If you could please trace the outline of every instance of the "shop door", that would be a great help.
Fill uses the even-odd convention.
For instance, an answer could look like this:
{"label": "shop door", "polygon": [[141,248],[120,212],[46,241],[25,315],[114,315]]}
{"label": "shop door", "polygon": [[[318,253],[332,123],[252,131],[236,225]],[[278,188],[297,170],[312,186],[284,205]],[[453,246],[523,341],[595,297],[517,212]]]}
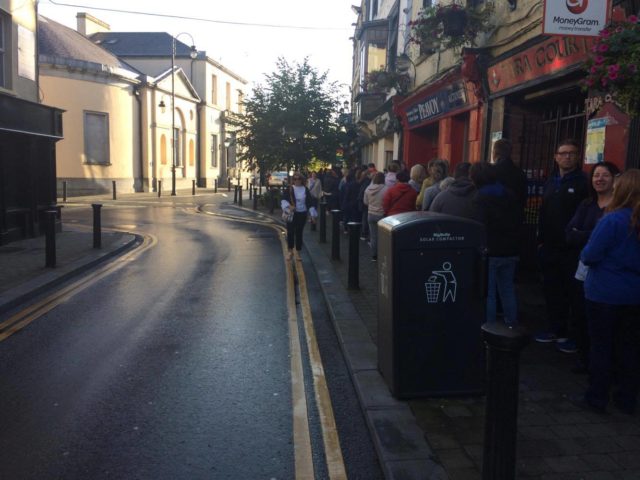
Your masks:
{"label": "shop door", "polygon": [[563,99],[556,97],[549,98],[534,105],[526,105],[523,120],[521,151],[519,153],[521,167],[528,176],[528,199],[525,211],[525,238],[522,255],[523,265],[530,267],[536,267],[537,232],[538,216],[545,182],[554,170],[554,154],[557,144],[564,139],[571,138],[576,140],[583,145],[585,137],[586,119],[584,108],[584,97],[579,94],[572,97],[566,94]]}

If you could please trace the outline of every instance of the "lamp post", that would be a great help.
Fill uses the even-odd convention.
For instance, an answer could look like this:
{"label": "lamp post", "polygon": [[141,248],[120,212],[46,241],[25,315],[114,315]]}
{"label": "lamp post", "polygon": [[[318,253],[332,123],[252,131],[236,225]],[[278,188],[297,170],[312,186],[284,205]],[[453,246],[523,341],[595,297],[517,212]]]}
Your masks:
{"label": "lamp post", "polygon": [[[175,132],[175,73],[176,39],[182,35],[187,35],[191,38],[192,44],[190,48],[190,55],[191,59],[195,59],[198,54],[193,38],[188,32],[182,32],[172,37],[171,68],[171,131],[172,139],[171,146],[172,150],[171,161],[172,186],[171,191],[171,196],[176,196],[176,160],[177,138]],[[162,100],[159,107],[164,108],[164,103]]]}

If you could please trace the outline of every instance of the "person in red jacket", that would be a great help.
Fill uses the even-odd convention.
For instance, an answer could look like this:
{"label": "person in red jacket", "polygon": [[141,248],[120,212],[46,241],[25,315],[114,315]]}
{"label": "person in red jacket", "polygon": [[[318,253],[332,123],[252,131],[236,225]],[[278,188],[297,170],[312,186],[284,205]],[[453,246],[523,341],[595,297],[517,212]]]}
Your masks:
{"label": "person in red jacket", "polygon": [[398,172],[396,177],[397,183],[386,191],[383,200],[383,208],[385,216],[393,215],[406,212],[414,211],[416,206],[415,204],[418,193],[415,189],[408,184],[410,177],[407,171],[403,170]]}

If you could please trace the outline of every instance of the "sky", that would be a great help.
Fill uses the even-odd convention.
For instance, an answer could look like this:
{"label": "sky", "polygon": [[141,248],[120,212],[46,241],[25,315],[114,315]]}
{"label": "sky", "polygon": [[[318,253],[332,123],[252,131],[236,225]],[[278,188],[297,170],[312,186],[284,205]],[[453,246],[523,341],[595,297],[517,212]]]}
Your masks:
{"label": "sky", "polygon": [[[166,32],[175,36],[183,32],[191,35],[198,50],[205,50],[208,56],[218,61],[253,84],[264,82],[264,74],[274,72],[277,58],[281,56],[291,63],[298,62],[307,57],[314,68],[321,72],[329,71],[329,79],[344,84],[344,94],[348,95],[352,65],[352,43],[349,37],[353,36],[356,17],[349,0],[183,0],[168,2],[154,0],[40,0],[38,8],[40,14],[75,29],[77,12],[86,12],[109,24],[112,31],[128,32],[135,31]],[[267,25],[287,26],[282,28],[236,25],[203,21],[198,19]],[[190,35],[182,34],[178,39],[184,43],[191,45]],[[132,13],[117,12],[112,10],[149,13],[155,16]],[[196,19],[170,18],[155,15],[171,15]]]}

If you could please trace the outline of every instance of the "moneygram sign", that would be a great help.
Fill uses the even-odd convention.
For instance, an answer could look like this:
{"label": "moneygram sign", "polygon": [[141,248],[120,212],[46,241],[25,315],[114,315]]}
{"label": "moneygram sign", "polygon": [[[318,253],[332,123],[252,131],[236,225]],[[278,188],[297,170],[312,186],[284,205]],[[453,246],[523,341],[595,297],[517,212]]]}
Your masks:
{"label": "moneygram sign", "polygon": [[608,23],[610,9],[610,0],[545,0],[544,23],[544,34],[583,36],[596,36]]}

